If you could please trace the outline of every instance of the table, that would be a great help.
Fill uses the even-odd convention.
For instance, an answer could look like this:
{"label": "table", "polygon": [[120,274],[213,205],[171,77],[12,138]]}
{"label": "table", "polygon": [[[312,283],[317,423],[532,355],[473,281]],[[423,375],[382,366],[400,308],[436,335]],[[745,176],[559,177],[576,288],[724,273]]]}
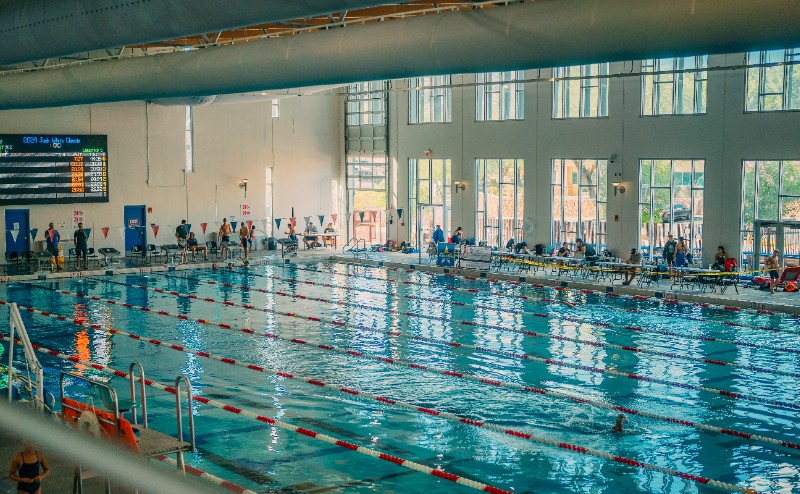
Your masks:
{"label": "table", "polygon": [[[633,270],[637,270],[641,268],[640,263],[634,263],[610,261],[600,261],[595,264],[600,268],[598,275],[598,281],[606,276],[604,275],[608,272],[611,285],[618,279],[624,279],[624,273]],[[623,275],[619,278],[617,277]]]}
{"label": "table", "polygon": [[340,234],[336,232],[324,233],[317,232],[315,233],[303,233],[297,236],[300,237],[301,235],[303,241],[309,237],[317,237],[316,243],[323,242],[323,247],[325,246],[325,242],[324,237],[331,237],[333,241],[333,246],[336,250],[338,243],[337,239]]}

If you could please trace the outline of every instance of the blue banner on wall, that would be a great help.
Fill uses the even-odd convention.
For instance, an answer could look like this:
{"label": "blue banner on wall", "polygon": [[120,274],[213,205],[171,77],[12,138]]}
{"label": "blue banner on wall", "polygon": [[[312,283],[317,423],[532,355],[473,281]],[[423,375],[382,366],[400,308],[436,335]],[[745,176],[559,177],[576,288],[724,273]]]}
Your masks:
{"label": "blue banner on wall", "polygon": [[455,264],[455,244],[451,243],[442,243],[437,244],[437,258],[436,265],[438,266],[453,267]]}

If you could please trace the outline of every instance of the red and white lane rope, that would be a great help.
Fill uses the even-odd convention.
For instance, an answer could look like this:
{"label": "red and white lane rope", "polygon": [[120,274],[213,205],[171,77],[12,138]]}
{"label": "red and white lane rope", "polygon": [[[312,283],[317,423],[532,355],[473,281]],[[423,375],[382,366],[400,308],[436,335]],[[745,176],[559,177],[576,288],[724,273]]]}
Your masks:
{"label": "red and white lane rope", "polygon": [[[191,319],[186,316],[158,310],[158,314],[218,327],[229,330],[302,345],[311,345],[316,348],[353,357],[378,361],[393,365],[401,366],[459,379],[463,379],[550,397],[569,400],[573,402],[626,413],[724,434],[746,439],[752,439],[800,450],[800,443],[783,441],[726,428],[722,428],[651,413],[631,408],[575,396],[562,392],[486,379],[474,375],[439,369],[397,359],[375,356],[322,344],[315,345],[299,339],[284,337],[269,333],[258,333],[248,328],[233,328],[230,324],[213,322],[202,319]],[[423,337],[414,337],[419,340],[454,347],[472,348],[481,349],[470,345],[441,341]],[[524,355],[488,349],[482,349],[487,352],[514,358],[526,359]],[[26,311],[48,316],[53,314],[30,308],[25,308]],[[128,308],[151,312],[149,308],[136,307],[129,304],[119,304]],[[398,331],[385,331],[386,335],[401,336]],[[65,316],[52,316],[64,320],[68,320]],[[102,299],[91,297],[94,301],[102,301]],[[101,329],[99,325],[92,325],[96,329]],[[78,294],[82,298],[91,298]],[[84,323],[81,319],[75,323]],[[0,304],[5,304],[5,301],[0,300]]]}
{"label": "red and white lane rope", "polygon": [[[516,358],[545,364],[597,373],[614,375],[640,381],[649,382],[674,387],[710,393],[736,400],[741,400],[769,404],[775,406],[800,410],[800,404],[769,399],[733,391],[683,383],[612,369],[571,363],[550,358],[539,357],[529,354],[514,354],[509,352],[509,356]],[[159,293],[165,293],[178,297],[187,298],[211,303],[215,303],[269,313],[340,326],[347,326],[346,322],[335,320],[326,320],[313,316],[305,316],[300,314],[280,311],[269,308],[258,308],[252,305],[242,305],[227,301],[218,301],[212,298],[153,288],[141,285],[127,285],[132,287]],[[55,291],[67,295],[76,296],[106,303],[150,312],[151,308],[135,306],[127,303],[120,304],[116,301],[65,290],[56,290],[36,285],[30,285],[36,288]],[[373,331],[382,331],[360,325],[351,325],[351,327]],[[162,315],[173,315],[165,311],[153,311]],[[505,330],[526,334],[524,330]],[[182,319],[190,319],[184,315],[175,316]],[[199,323],[209,323],[203,319],[197,319]],[[457,346],[466,348],[466,345],[457,344]]]}
{"label": "red and white lane rope", "polygon": [[[339,276],[360,278],[379,281],[387,281],[395,284],[416,285],[420,286],[444,289],[457,292],[478,293],[484,292],[484,290],[450,286],[445,286],[416,282],[408,280],[402,281],[336,271],[327,271],[296,267],[297,270],[315,273],[330,274]],[[516,281],[501,280],[490,278],[478,278],[464,275],[444,274],[439,276],[447,278],[455,278],[459,277],[471,281],[485,281],[489,283],[504,283],[521,287],[525,289],[568,291],[574,290],[566,287],[546,287],[540,284],[526,284]],[[710,323],[753,329],[769,331],[782,331],[800,335],[800,331],[796,331],[774,327],[731,322],[713,321],[681,315],[681,318]],[[678,301],[638,295],[627,296],[623,297],[641,301],[650,301],[659,305],[666,303],[676,304]],[[747,309],[729,306],[721,306],[717,307],[706,303],[694,303],[693,305],[708,308],[710,307],[728,311],[742,311]],[[531,299],[531,296],[496,292],[490,292],[492,296],[516,299]],[[621,297],[619,293],[596,292],[584,289],[575,290],[586,295]],[[603,308],[617,311],[632,312],[638,312],[638,310],[629,310],[608,305]],[[659,313],[647,313],[651,315],[675,319],[676,315]],[[774,315],[772,311],[756,310],[755,312],[761,314]],[[558,302],[547,298],[541,298],[540,301],[554,303]],[[406,273],[424,274],[419,271],[407,269]],[[243,273],[253,276],[270,276],[253,273]],[[428,273],[423,273],[431,277],[435,275]],[[303,281],[297,280],[301,283],[308,283]],[[689,305],[684,303],[680,305]]]}
{"label": "red and white lane rope", "polygon": [[[188,465],[184,465],[184,470],[190,474],[203,479],[234,493],[239,494],[259,494],[254,491],[244,488],[204,471]],[[164,455],[160,455],[155,457],[157,460],[175,467],[177,465],[177,461]]]}
{"label": "red and white lane rope", "polygon": [[[192,396],[193,400],[236,414],[251,418],[322,441],[390,462],[479,490],[496,494],[511,494],[511,492],[473,480],[407,460],[386,454],[307,429],[299,427],[201,396]],[[542,437],[537,437],[526,434],[521,437],[562,449],[601,458],[629,466],[654,471],[732,492],[739,492],[749,494],[757,494],[757,491],[732,484],[643,462],[614,454]],[[129,375],[123,371],[72,356],[37,345],[31,345],[39,352],[93,368],[119,377],[130,379]],[[175,388],[145,379],[146,385],[174,394],[178,392]],[[2,334],[1,339],[10,340],[8,336]]]}
{"label": "red and white lane rope", "polygon": [[[619,324],[612,324],[604,321],[588,318],[566,317],[551,314],[546,316],[559,323],[564,321],[576,323],[598,325],[607,328],[616,328],[645,333],[651,333],[691,340],[721,343],[750,348],[789,353],[800,354],[800,349],[782,347],[708,336],[697,336],[672,331]],[[254,273],[243,273],[248,275],[282,281],[295,284],[302,284],[312,286],[319,286],[394,297],[399,296],[410,299],[434,303],[449,303],[439,298],[418,296],[405,294],[401,295],[395,292],[374,290],[328,283],[322,283],[270,275],[261,275]],[[541,317],[541,313],[528,310],[503,309],[487,306],[471,305],[481,309],[514,314],[528,314]],[[504,294],[499,296],[518,298],[529,301],[540,301],[561,307],[560,302],[547,298],[536,298],[525,295],[516,295]],[[168,278],[185,279],[215,285],[220,283],[187,276],[183,277],[161,273]],[[477,294],[480,290],[450,287],[441,287],[451,291],[463,291]],[[643,313],[638,309],[628,309],[605,306],[605,308],[632,313]],[[450,305],[462,306],[467,304],[451,300]],[[740,323],[716,322],[723,325],[735,326]],[[504,281],[512,285],[521,285],[518,281]],[[583,289],[582,293],[599,295],[592,291]],[[704,307],[709,304],[696,304]],[[634,300],[640,296],[633,295]],[[759,329],[770,329],[765,326]],[[532,285],[540,287],[543,285]]]}
{"label": "red and white lane rope", "polygon": [[[469,326],[516,333],[531,337],[544,338],[623,351],[657,356],[719,366],[723,366],[763,373],[768,375],[800,378],[800,373],[786,371],[782,370],[701,357],[688,356],[673,352],[668,352],[628,345],[620,345],[612,343],[538,332],[492,324],[435,316],[409,311],[402,311],[342,300],[333,300],[317,297],[311,297],[274,290],[269,290],[242,285],[201,280],[195,278],[168,276],[172,278],[189,279],[211,285],[220,285],[226,287],[303,300],[307,300],[391,314],[399,314],[424,319],[441,321],[447,323],[453,323]],[[543,313],[525,312],[525,314],[535,317],[551,319],[559,322],[582,323],[574,318],[559,318]],[[153,290],[143,285],[135,285],[107,280],[102,280],[108,283]],[[493,311],[500,311],[489,306],[471,305],[476,308]],[[452,301],[451,305],[465,306],[465,303]],[[610,323],[595,323],[610,328]],[[189,296],[184,293],[178,296]],[[413,299],[418,297],[404,296]],[[168,292],[174,295],[178,292]],[[440,300],[439,303],[448,303]]]}
{"label": "red and white lane rope", "polygon": [[[421,472],[485,492],[496,494],[513,494],[509,491],[501,489],[490,485],[411,461],[358,445],[324,434],[251,412],[216,400],[194,395],[192,400],[235,414],[250,418],[296,433],[366,455],[399,465],[405,468]],[[128,373],[94,362],[85,360],[37,345],[32,345],[36,351],[78,364],[87,366],[99,371],[109,373],[122,378],[131,379]],[[178,392],[175,388],[145,378],[145,385],[174,394]],[[734,490],[741,492],[755,492],[732,485],[733,489],[726,487],[719,487],[728,490]],[[696,477],[707,481],[702,483],[716,486],[714,480]],[[0,338],[7,341],[11,338],[3,334]],[[138,376],[133,379],[139,382]],[[692,477],[684,477],[694,480]]]}
{"label": "red and white lane rope", "polygon": [[[637,295],[623,295],[623,297],[641,301],[648,301],[658,306],[668,303],[674,304],[699,306],[719,311],[734,312],[754,312],[760,315],[776,315],[771,311],[756,309],[752,310],[734,306],[729,306],[705,303],[688,303],[670,299]],[[472,281],[485,281],[489,283],[507,282],[509,281],[490,278],[481,278],[464,275],[431,273],[419,270],[406,269],[405,273],[414,273],[420,276],[425,275],[432,279],[438,276],[448,278],[461,278]],[[540,284],[522,284],[524,288],[546,289],[550,290],[554,289],[560,291],[575,291],[586,294],[602,295],[620,297],[617,293],[598,292],[582,289],[572,289],[565,287],[546,287]],[[299,270],[358,277],[377,280],[383,280],[383,278],[369,276],[358,274],[342,273],[334,270],[326,271],[295,267]],[[780,331],[783,329],[767,326],[751,325],[740,323],[734,323],[735,326],[772,331]],[[347,266],[354,266],[367,268],[375,270],[381,270],[387,268],[367,265],[361,263],[339,262]],[[701,322],[716,322],[700,318],[684,317],[680,317]],[[657,314],[661,317],[674,318],[674,314]],[[402,282],[409,284],[417,284],[427,287],[426,283],[408,282]],[[609,306],[613,310],[625,311],[625,309]],[[785,317],[800,317],[794,315],[780,314]],[[785,332],[796,333],[789,329]],[[516,282],[509,282],[513,284],[520,284]],[[392,271],[398,271],[395,267]],[[495,294],[501,296],[505,295]]]}
{"label": "red and white lane rope", "polygon": [[[776,315],[773,311],[758,309],[749,309],[738,307],[704,303],[688,303],[675,300],[635,295],[623,297],[638,300],[647,300],[659,305],[666,303],[676,303],[682,305],[691,305],[700,306],[717,310],[730,311],[754,312],[763,315]],[[442,276],[449,278],[461,278],[472,281],[483,280],[490,283],[506,281],[492,278],[481,278],[465,275],[431,273],[424,270],[410,269],[404,269],[406,273],[424,274],[430,277]],[[357,262],[335,261],[339,264],[381,271],[385,270],[398,271],[403,269],[385,266],[379,267]],[[329,271],[316,270],[294,266],[298,270],[348,276],[355,276],[350,273],[343,273],[333,270]],[[579,289],[572,289],[564,287],[549,287],[563,291],[579,291],[583,293],[594,293],[590,290]],[[383,278],[357,274],[358,277],[383,281]],[[528,285],[538,289],[547,288],[543,285],[535,283]],[[748,327],[771,330],[776,328],[742,325]],[[800,315],[780,314],[785,317],[799,318]],[[665,314],[662,316],[673,318],[673,315]],[[696,319],[702,322],[709,322],[703,319]],[[609,295],[604,292],[599,292],[598,295],[603,294]],[[613,294],[614,297],[620,294]]]}

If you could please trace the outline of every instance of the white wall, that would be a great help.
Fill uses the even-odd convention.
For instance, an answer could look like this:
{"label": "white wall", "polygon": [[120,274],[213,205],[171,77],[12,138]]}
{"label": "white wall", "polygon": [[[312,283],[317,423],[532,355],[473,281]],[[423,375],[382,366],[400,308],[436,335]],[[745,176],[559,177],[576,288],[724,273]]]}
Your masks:
{"label": "white wall", "polygon": [[[707,115],[641,117],[641,84],[638,76],[609,79],[609,118],[552,120],[552,81],[534,82],[525,84],[525,121],[475,122],[475,88],[469,86],[453,88],[453,123],[408,125],[408,91],[390,92],[390,160],[399,166],[395,192],[398,207],[407,207],[407,168],[409,158],[423,158],[426,149],[431,149],[433,158],[452,158],[453,179],[467,181],[466,193],[453,194],[452,225],[463,225],[468,236],[473,236],[475,201],[475,160],[479,158],[521,158],[525,160],[525,217],[534,219],[537,229],[533,239],[526,238],[528,244],[550,244],[551,206],[551,160],[558,158],[607,158],[617,153],[627,192],[615,197],[609,181],[608,226],[608,248],[615,252],[625,252],[638,243],[638,180],[639,160],[653,158],[693,158],[705,160],[704,257],[708,263],[718,244],[724,244],[731,255],[738,254],[739,244],[742,159],[800,159],[800,112],[744,114],[745,70],[708,71]],[[743,64],[743,54],[709,56],[709,67]],[[638,72],[639,63],[612,64],[611,73]],[[400,239],[408,238],[407,222],[404,228],[396,224],[389,237]],[[474,75],[457,75],[452,78],[453,85],[475,83]],[[538,71],[526,71],[526,78],[535,78]],[[541,70],[541,78],[550,76],[551,70]],[[394,81],[395,87],[404,85],[404,81]]]}
{"label": "white wall", "polygon": [[[290,97],[280,101],[280,118],[271,118],[271,101],[252,103],[194,107],[194,173],[184,173],[184,106],[167,107],[139,102],[0,112],[0,133],[73,134],[108,134],[109,174],[109,203],[50,205],[13,205],[7,209],[30,209],[31,227],[43,231],[52,220],[66,240],[72,237],[72,209],[84,209],[86,217],[85,226],[93,228],[89,246],[123,249],[124,241],[118,229],[123,226],[124,205],[145,205],[153,210],[147,216],[147,223],[160,225],[158,237],[148,228],[148,242],[158,244],[173,243],[175,234],[167,228],[186,218],[201,240],[212,240],[211,234],[224,216],[240,217],[240,204],[247,203],[252,205],[251,219],[262,229],[260,220],[266,217],[266,167],[273,167],[273,206],[278,217],[288,217],[293,205],[300,224],[303,216],[332,212],[331,181],[341,178],[343,100],[337,95]],[[242,178],[248,178],[247,198],[238,184]],[[108,239],[102,238],[101,227],[110,227]],[[201,222],[208,223],[206,236],[201,234]]]}

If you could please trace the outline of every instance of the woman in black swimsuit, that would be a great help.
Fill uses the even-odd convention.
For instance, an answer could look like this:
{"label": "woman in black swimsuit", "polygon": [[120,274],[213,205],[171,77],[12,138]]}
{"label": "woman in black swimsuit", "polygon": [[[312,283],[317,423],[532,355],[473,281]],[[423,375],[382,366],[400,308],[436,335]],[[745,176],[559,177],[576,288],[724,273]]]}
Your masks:
{"label": "woman in black swimsuit", "polygon": [[50,469],[47,460],[41,451],[37,451],[32,442],[25,440],[23,443],[23,451],[14,457],[12,461],[8,476],[10,480],[17,482],[17,492],[29,494],[41,494],[41,482],[49,473]]}

